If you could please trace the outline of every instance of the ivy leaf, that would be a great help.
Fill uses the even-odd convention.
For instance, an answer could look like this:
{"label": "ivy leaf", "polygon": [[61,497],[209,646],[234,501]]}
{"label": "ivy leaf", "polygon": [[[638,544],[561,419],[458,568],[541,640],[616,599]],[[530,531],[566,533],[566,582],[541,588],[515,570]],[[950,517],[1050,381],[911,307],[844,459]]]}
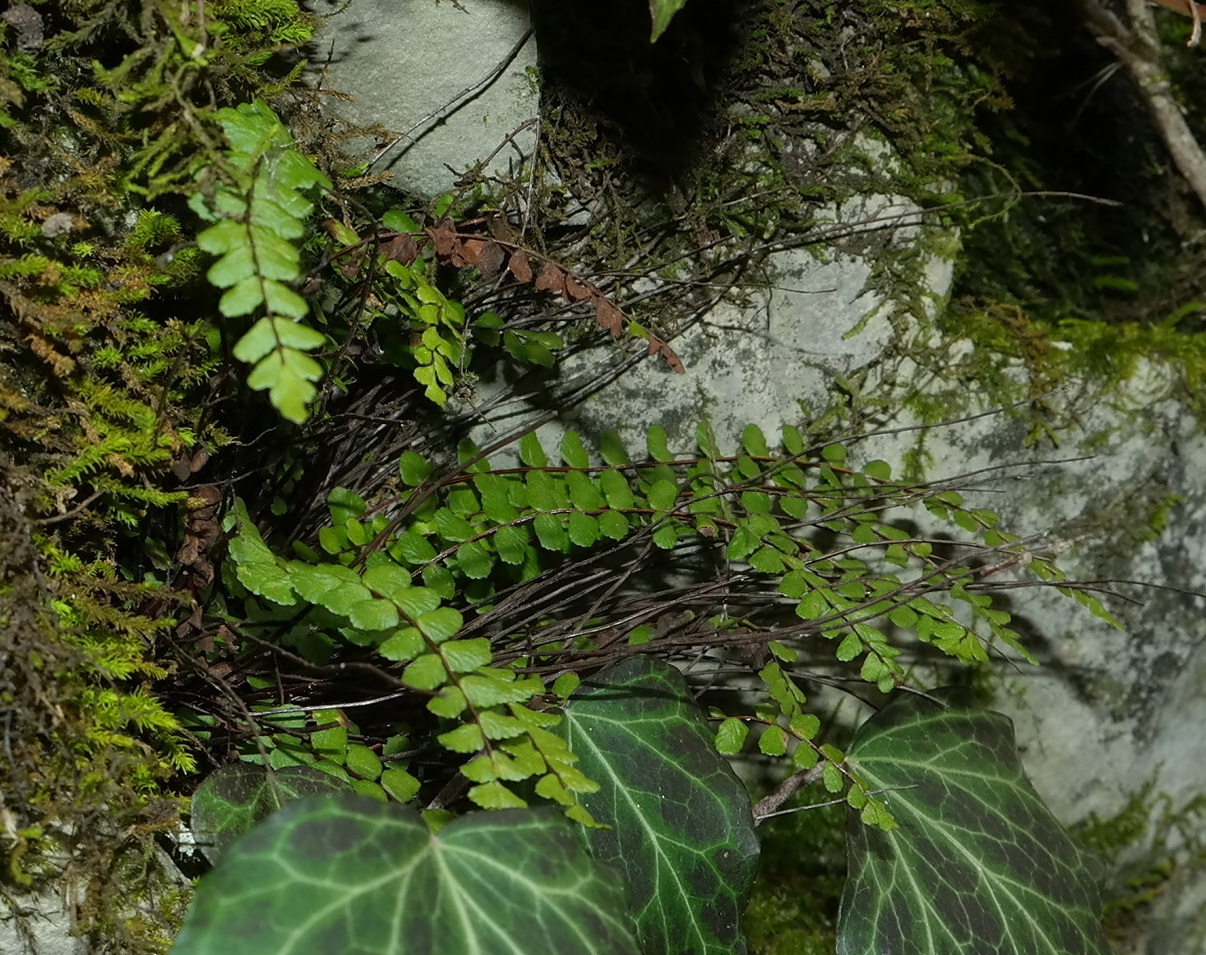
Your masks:
{"label": "ivy leaf", "polygon": [[852,870],[840,905],[838,955],[871,955],[887,949],[941,955],[992,952],[1001,955],[1107,955],[1111,950],[1100,924],[1101,897],[1090,859],[1053,817],[1023,772],[1009,718],[977,707],[966,690],[937,690],[942,706],[918,695],[898,699],[862,725],[849,749],[849,762],[868,789],[876,792],[899,826],[887,832],[861,823],[852,812],[847,838]]}
{"label": "ivy leaf", "polygon": [[566,739],[582,773],[600,783],[600,789],[580,800],[597,821],[612,827],[585,831],[594,857],[617,866],[625,876],[643,952],[730,955],[746,951],[739,924],[756,871],[759,847],[753,826],[749,795],[715,748],[712,732],[678,671],[653,657],[638,656],[627,659],[583,683],[566,704],[563,722],[555,730]]}
{"label": "ivy leaf", "polygon": [[335,777],[310,767],[293,766],[274,771],[246,763],[236,763],[221,767],[206,777],[194,793],[191,801],[190,828],[203,854],[212,863],[239,837],[250,830],[260,821],[287,803],[305,795],[346,790],[345,784]]}
{"label": "ivy leaf", "polygon": [[509,951],[520,938],[526,951],[572,955],[638,955],[624,904],[623,886],[585,852],[574,830],[551,809],[474,813],[450,822],[434,836],[415,810],[351,795],[324,795],[293,802],[228,850],[227,862],[204,877],[173,949],[174,955],[282,955],[304,951],[355,952],[359,955],[397,955],[401,938],[407,951],[465,953]]}

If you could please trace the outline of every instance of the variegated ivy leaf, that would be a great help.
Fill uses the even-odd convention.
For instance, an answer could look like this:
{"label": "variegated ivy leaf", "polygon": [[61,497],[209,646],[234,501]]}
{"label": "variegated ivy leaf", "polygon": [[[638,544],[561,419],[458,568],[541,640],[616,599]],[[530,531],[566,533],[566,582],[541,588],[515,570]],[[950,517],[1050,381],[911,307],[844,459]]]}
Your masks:
{"label": "variegated ivy leaf", "polygon": [[586,836],[595,857],[617,866],[624,873],[644,955],[687,953],[694,955],[739,955],[746,950],[739,924],[757,868],[759,845],[754,830],[749,795],[726,761],[716,753],[713,733],[678,671],[653,657],[635,656],[607,669],[580,686],[567,703],[562,723],[556,729],[579,759],[578,768],[600,787],[580,799],[596,820],[612,828],[587,830]]}
{"label": "variegated ivy leaf", "polygon": [[566,955],[638,955],[621,883],[587,854],[572,827],[553,810],[516,810],[469,814],[433,833],[413,810],[352,795],[313,796],[290,804],[228,849],[222,863],[201,880],[173,955],[300,955],[317,952],[368,955],[438,952],[472,955],[527,952]]}
{"label": "variegated ivy leaf", "polygon": [[849,763],[869,791],[876,792],[899,825],[888,832],[863,823],[852,811],[848,838],[850,873],[840,908],[838,955],[875,955],[886,951],[910,955],[1106,955],[1111,950],[1100,924],[1101,899],[1092,859],[1073,841],[1043,803],[1023,771],[1009,718],[976,706],[966,691],[938,691],[939,703],[920,696],[903,696],[862,725],[849,750]]}

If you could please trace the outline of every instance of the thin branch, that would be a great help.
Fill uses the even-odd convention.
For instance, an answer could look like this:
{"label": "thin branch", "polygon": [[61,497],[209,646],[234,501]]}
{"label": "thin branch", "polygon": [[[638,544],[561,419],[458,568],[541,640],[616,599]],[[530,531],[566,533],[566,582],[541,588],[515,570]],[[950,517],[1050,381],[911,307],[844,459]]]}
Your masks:
{"label": "thin branch", "polygon": [[1185,119],[1161,56],[1151,4],[1155,3],[1200,19],[1202,8],[1185,0],[1126,0],[1127,25],[1098,0],[1078,0],[1086,22],[1100,44],[1110,50],[1128,71],[1143,98],[1174,163],[1201,202],[1206,207],[1206,156]]}

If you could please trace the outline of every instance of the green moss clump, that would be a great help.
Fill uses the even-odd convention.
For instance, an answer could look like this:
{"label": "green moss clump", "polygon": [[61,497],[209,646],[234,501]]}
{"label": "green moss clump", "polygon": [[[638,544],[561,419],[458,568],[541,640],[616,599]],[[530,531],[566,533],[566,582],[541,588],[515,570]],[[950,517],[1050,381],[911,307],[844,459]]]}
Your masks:
{"label": "green moss clump", "polygon": [[[805,809],[763,823],[763,852],[758,879],[743,923],[751,953],[758,955],[832,955],[836,945],[837,912],[845,880],[845,837],[846,811],[844,805]],[[788,808],[808,805],[808,797],[798,795],[788,803]],[[809,791],[809,795],[825,798]]]}
{"label": "green moss clump", "polygon": [[184,516],[209,503],[192,474],[206,453],[231,440],[212,408],[211,381],[226,361],[198,251],[189,245],[183,196],[193,193],[197,168],[219,160],[222,141],[215,115],[219,107],[284,89],[298,71],[273,57],[310,36],[317,21],[288,0],[198,4],[172,0],[69,0],[60,4],[34,3],[27,23],[0,23],[0,389],[0,698],[8,747],[0,784],[7,832],[0,892],[34,889],[61,877],[66,863],[84,899],[77,926],[99,952],[146,953],[166,950],[179,913],[178,888],[164,888],[154,837],[179,825],[180,804],[164,783],[197,767],[190,740],[160,694],[174,670],[169,640],[213,570],[199,557],[180,558]]}

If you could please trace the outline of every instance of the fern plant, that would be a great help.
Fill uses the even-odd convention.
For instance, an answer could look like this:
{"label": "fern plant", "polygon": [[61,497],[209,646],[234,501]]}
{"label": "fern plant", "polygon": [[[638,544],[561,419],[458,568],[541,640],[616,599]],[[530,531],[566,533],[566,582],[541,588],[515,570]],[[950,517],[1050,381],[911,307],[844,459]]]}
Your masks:
{"label": "fern plant", "polygon": [[[717,745],[728,754],[741,749],[752,726],[764,755],[787,756],[800,771],[820,765],[825,786],[845,794],[871,824],[893,825],[882,804],[848,775],[840,749],[817,741],[821,722],[810,712],[797,665],[804,642],[818,637],[835,657],[886,693],[904,681],[903,647],[917,639],[966,664],[984,662],[993,643],[1029,656],[1002,609],[982,589],[1000,568],[1024,565],[1041,580],[1062,580],[1052,562],[997,527],[994,513],[966,507],[957,491],[896,482],[882,460],[851,467],[842,444],[808,445],[797,428],[784,428],[782,445],[773,450],[757,427],[745,429],[741,454],[722,457],[708,426],[700,426],[697,455],[681,459],[670,453],[662,429],[650,429],[647,459],[633,464],[614,433],[604,438],[597,464],[575,432],[567,432],[554,465],[533,433],[520,441],[521,467],[495,469],[469,444],[460,448],[466,469],[433,485],[434,465],[413,451],[401,455],[398,477],[412,490],[373,509],[350,490],[336,489],[329,498],[332,522],[318,533],[321,553],[298,543],[294,559],[277,557],[239,506],[229,517],[235,591],[247,591],[250,603],[230,609],[322,665],[356,647],[426,702],[426,730],[434,740],[457,762],[471,801],[484,808],[518,808],[534,796],[556,801],[574,818],[589,822],[580,800],[595,785],[574,766],[576,757],[553,735],[560,720],[544,708],[574,691],[580,670],[641,651],[667,655],[694,645],[769,647],[769,657],[756,669],[767,699],[752,714],[722,715]],[[591,549],[656,554],[711,555],[739,585],[711,585],[711,606],[745,606],[747,589],[766,605],[762,611],[714,613],[681,633],[659,633],[654,619],[665,612],[661,605],[645,614],[594,609],[587,631],[611,635],[605,640],[579,636],[563,620],[532,618],[506,598],[517,590],[537,596],[570,557],[580,562]],[[933,538],[916,536],[890,520],[890,512],[919,505],[963,531],[981,564],[936,555]],[[1107,614],[1094,597],[1064,588],[1098,614]]]}
{"label": "fern plant", "polygon": [[269,391],[272,402],[285,418],[299,423],[306,420],[323,367],[307,354],[325,343],[324,334],[299,322],[310,313],[306,301],[289,286],[301,275],[300,257],[295,241],[304,235],[312,204],[306,194],[331,184],[292,144],[292,137],[265,103],[258,101],[217,113],[230,145],[222,168],[208,167],[200,173],[201,189],[190,201],[190,206],[203,220],[215,223],[197,235],[198,247],[219,257],[206,274],[211,284],[225,290],[218,307],[226,318],[238,318],[263,310],[263,314],[234,346],[234,356],[254,366],[247,381],[250,388]]}

